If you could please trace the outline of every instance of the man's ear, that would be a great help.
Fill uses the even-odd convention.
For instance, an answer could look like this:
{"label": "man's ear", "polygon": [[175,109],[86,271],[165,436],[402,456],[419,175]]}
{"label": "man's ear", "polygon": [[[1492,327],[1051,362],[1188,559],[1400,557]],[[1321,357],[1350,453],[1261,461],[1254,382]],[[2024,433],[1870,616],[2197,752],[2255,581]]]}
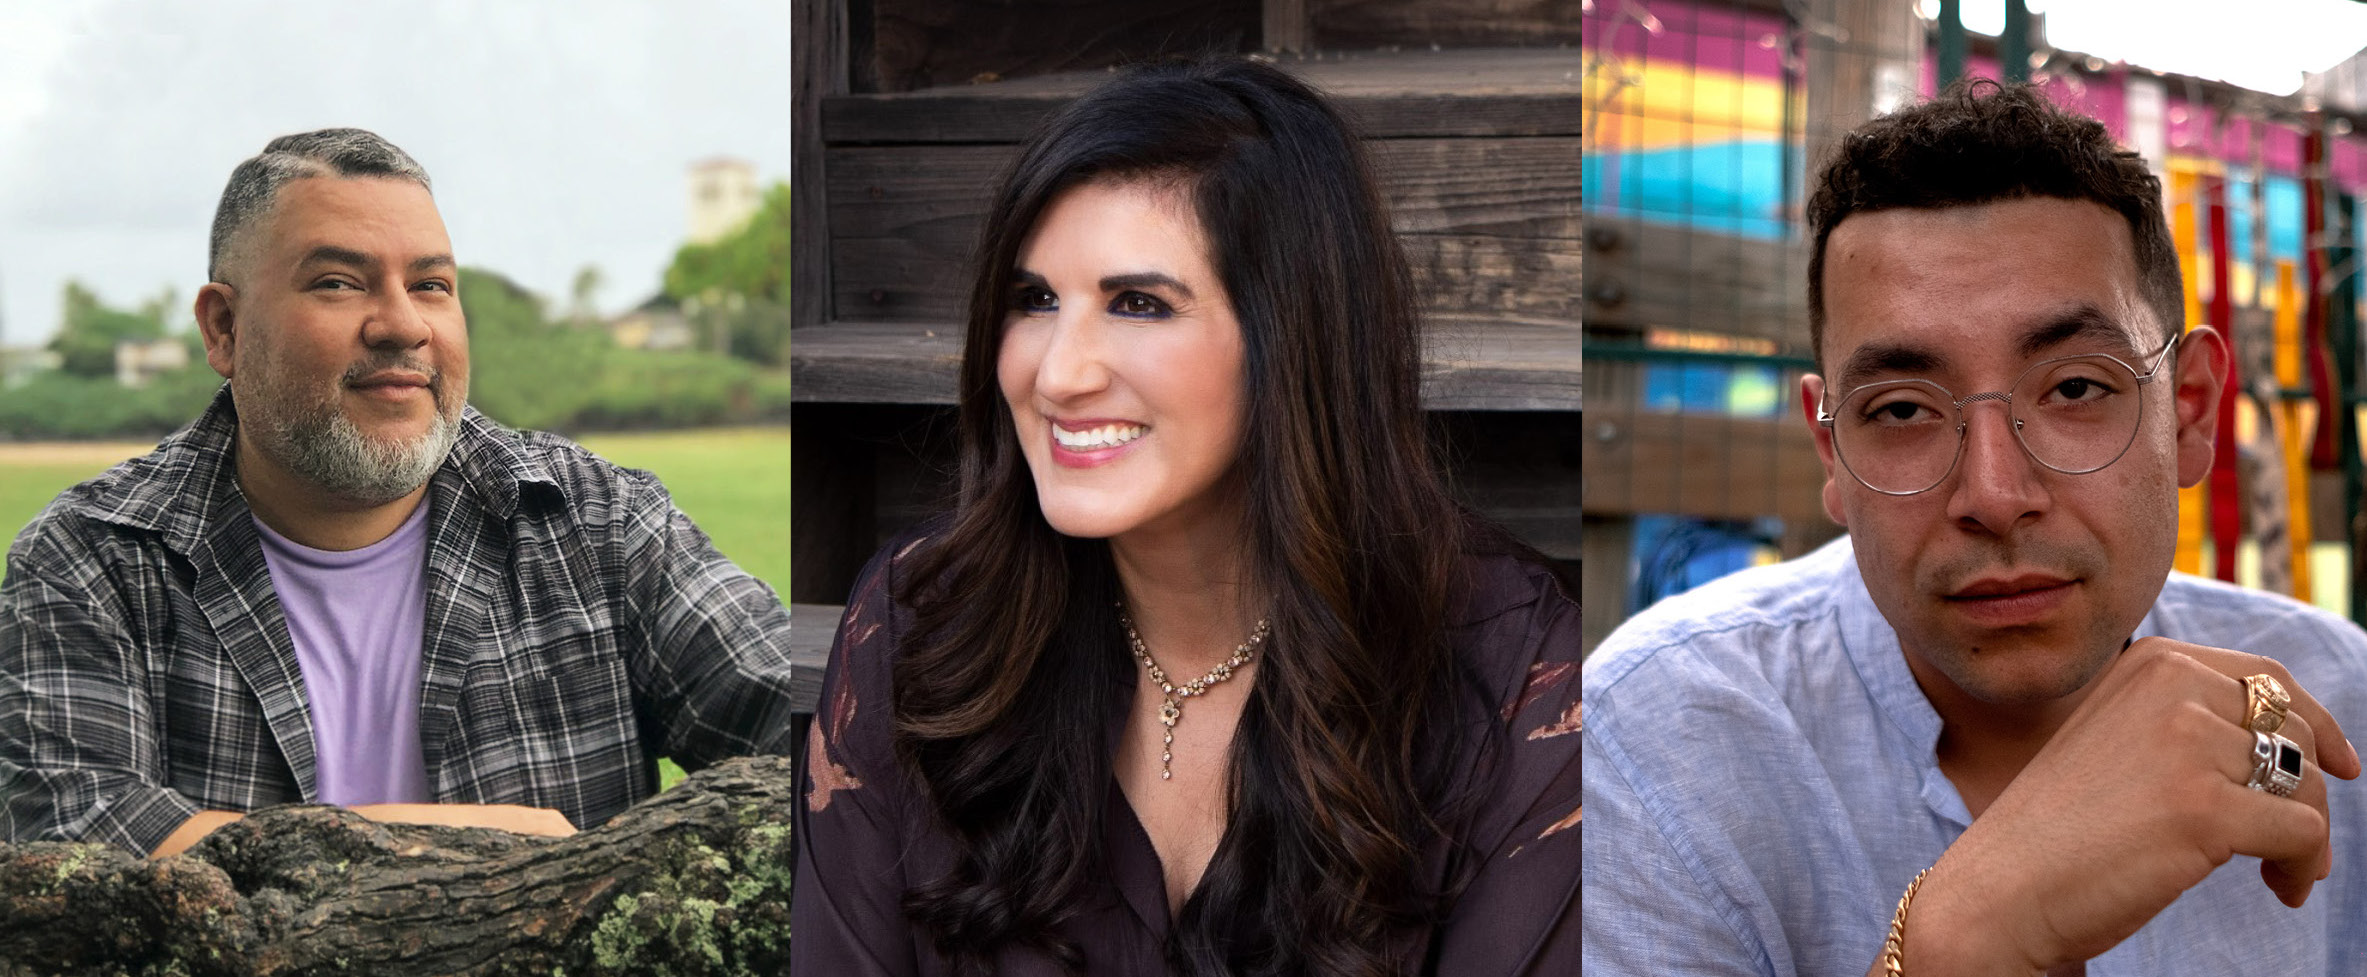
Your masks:
{"label": "man's ear", "polygon": [[211,281],[197,292],[193,311],[205,345],[207,362],[218,374],[227,379],[234,375],[234,353],[240,325],[236,320],[236,291],[232,285]]}
{"label": "man's ear", "polygon": [[2225,387],[2230,357],[2226,339],[2211,326],[2198,326],[2188,332],[2182,349],[2175,353],[2175,367],[2172,379],[2177,428],[2176,439],[2179,484],[2185,488],[2201,483],[2212,467],[2220,401],[2227,393]]}
{"label": "man's ear", "polygon": [[1843,527],[1848,526],[1844,510],[1841,505],[1841,486],[1838,479],[1843,472],[1839,467],[1832,441],[1832,431],[1817,422],[1826,382],[1821,376],[1811,373],[1802,375],[1800,386],[1800,402],[1803,419],[1808,426],[1826,474],[1826,479],[1822,491],[1822,501],[1829,518]]}

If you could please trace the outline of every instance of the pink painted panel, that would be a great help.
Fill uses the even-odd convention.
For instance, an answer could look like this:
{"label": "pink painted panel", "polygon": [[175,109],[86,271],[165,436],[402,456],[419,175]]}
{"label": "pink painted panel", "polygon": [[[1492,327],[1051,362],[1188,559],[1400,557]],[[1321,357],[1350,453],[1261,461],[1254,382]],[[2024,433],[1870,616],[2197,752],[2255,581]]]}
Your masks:
{"label": "pink painted panel", "polygon": [[[1783,16],[1694,3],[1687,0],[1598,0],[1593,11],[1583,17],[1582,34],[1587,51],[1603,50],[1623,58],[1684,63],[1703,71],[1737,72],[1751,78],[1780,78],[1787,23]],[[1656,33],[1645,26],[1648,20],[1660,28]]]}

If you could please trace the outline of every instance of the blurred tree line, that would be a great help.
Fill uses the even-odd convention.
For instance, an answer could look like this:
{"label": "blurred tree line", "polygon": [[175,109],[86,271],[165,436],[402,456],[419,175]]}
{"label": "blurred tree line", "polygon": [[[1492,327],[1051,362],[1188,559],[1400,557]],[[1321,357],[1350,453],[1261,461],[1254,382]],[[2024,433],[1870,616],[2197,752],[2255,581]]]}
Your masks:
{"label": "blurred tree line", "polygon": [[[46,348],[58,357],[58,368],[34,374],[22,384],[0,389],[0,439],[81,439],[166,433],[191,421],[222,380],[205,365],[202,342],[177,294],[168,288],[129,311],[108,306],[78,281],[64,287],[62,324]],[[188,367],[159,374],[144,386],[124,387],[116,379],[116,348],[119,342],[149,342],[177,337],[188,348]]]}
{"label": "blurred tree line", "polygon": [[768,189],[756,214],[736,233],[711,243],[683,245],[664,277],[664,297],[676,303],[701,339],[701,347],[769,366],[783,366],[788,362],[791,273],[791,196],[787,183],[776,182]]}
{"label": "blurred tree line", "polygon": [[[459,292],[470,329],[471,403],[494,420],[514,427],[566,431],[688,427],[784,418],[788,409],[788,375],[770,367],[786,360],[785,341],[764,338],[769,324],[743,310],[769,306],[770,298],[746,300],[739,316],[710,316],[711,326],[728,330],[717,344],[739,355],[700,350],[649,351],[619,348],[598,318],[585,314],[586,292],[597,285],[597,272],[578,275],[573,309],[554,318],[542,298],[492,270],[463,268]],[[32,440],[155,437],[176,430],[199,415],[223,380],[206,364],[201,339],[179,296],[168,290],[130,310],[109,307],[79,283],[67,284],[62,325],[47,348],[59,357],[58,368],[35,373],[23,383],[0,390],[0,439]],[[158,374],[142,386],[126,387],[116,381],[115,349],[119,342],[146,342],[175,337],[190,348],[188,366]],[[729,305],[736,278],[715,278],[700,286],[718,308]],[[784,238],[781,262],[785,281],[787,263]]]}

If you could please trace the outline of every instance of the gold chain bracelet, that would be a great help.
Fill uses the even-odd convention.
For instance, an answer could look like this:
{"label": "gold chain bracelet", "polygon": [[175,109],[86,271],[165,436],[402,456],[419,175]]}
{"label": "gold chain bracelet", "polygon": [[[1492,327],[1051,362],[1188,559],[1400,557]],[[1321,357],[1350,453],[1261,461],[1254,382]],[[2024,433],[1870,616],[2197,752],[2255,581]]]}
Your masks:
{"label": "gold chain bracelet", "polygon": [[1906,920],[1910,903],[1931,870],[1928,866],[1914,878],[1906,889],[1899,902],[1881,953],[1881,962],[1885,977],[1904,977],[1903,958]]}

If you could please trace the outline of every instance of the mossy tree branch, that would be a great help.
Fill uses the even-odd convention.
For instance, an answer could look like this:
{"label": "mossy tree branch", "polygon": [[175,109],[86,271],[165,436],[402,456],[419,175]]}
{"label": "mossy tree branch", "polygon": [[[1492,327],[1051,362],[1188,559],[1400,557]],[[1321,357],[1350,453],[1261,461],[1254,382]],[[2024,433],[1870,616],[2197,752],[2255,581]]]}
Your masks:
{"label": "mossy tree branch", "polygon": [[751,758],[720,763],[590,831],[559,841],[488,830],[380,824],[331,806],[269,808],[218,830],[183,855],[152,862],[108,845],[53,843],[0,846],[0,977],[24,975],[457,975],[733,975],[786,973],[789,941],[788,903],[794,860],[788,824],[796,790],[787,758]]}

